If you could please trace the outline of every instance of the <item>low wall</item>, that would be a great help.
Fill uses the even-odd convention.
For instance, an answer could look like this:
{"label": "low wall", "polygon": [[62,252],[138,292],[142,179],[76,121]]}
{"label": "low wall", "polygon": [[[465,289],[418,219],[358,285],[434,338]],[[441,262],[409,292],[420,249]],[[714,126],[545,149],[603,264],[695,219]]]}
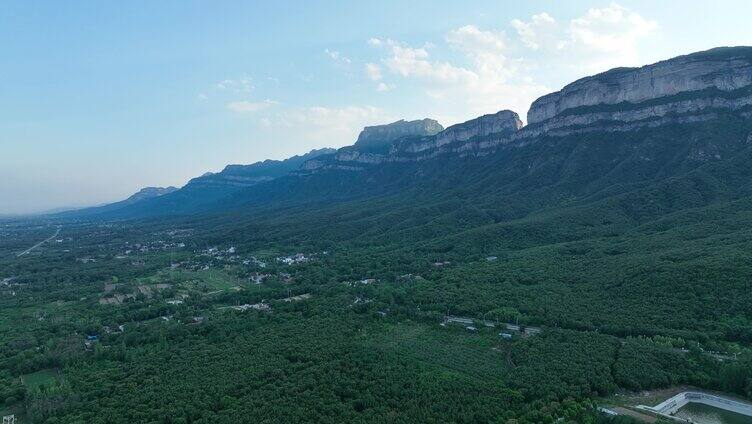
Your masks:
{"label": "low wall", "polygon": [[653,407],[643,407],[646,409],[665,415],[673,415],[681,408],[689,403],[699,403],[733,412],[747,416],[752,416],[752,404],[734,400],[711,394],[699,392],[682,392],[659,404]]}

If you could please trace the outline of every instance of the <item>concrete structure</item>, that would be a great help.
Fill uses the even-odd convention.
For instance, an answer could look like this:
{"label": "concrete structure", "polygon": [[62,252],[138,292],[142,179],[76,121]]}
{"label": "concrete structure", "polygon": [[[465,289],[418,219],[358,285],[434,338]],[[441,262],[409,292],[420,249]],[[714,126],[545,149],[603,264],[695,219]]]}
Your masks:
{"label": "concrete structure", "polygon": [[466,325],[473,325],[475,321],[471,318],[461,317],[450,316],[446,316],[444,322],[447,323],[456,323]]}
{"label": "concrete structure", "polygon": [[672,416],[681,408],[690,403],[698,403],[736,413],[743,415],[752,417],[752,404],[727,398],[721,396],[700,392],[682,392],[653,407],[641,405],[638,408],[653,412],[667,417],[676,418]]}
{"label": "concrete structure", "polygon": [[[303,294],[289,297],[281,299],[282,301],[289,302],[298,301],[308,299],[312,296],[311,295],[310,293],[305,293]],[[356,303],[360,303],[356,298]],[[361,302],[366,301],[363,299],[361,299]],[[370,300],[367,301],[370,302]]]}
{"label": "concrete structure", "polygon": [[616,412],[610,409],[603,407],[599,407],[596,409],[600,412],[609,416],[617,416],[620,415]]}

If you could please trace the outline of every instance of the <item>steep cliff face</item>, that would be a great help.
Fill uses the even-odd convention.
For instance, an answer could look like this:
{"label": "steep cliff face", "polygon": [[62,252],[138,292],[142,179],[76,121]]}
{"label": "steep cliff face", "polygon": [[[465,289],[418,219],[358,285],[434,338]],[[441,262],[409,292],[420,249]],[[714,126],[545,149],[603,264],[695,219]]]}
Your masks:
{"label": "steep cliff face", "polygon": [[[499,144],[509,142],[514,134],[523,126],[517,114],[507,109],[494,114],[490,114],[452,126],[434,135],[428,136],[407,135],[394,139],[387,145],[383,144],[375,151],[372,145],[364,147],[360,138],[355,144],[338,150],[336,154],[324,156],[305,162],[300,169],[307,172],[325,169],[363,170],[366,166],[390,162],[410,162],[431,159],[443,154],[455,153],[462,156],[471,155],[482,155],[489,149]],[[374,127],[367,127],[361,135],[367,130]]]}
{"label": "steep cliff face", "polygon": [[[509,181],[519,177],[518,173],[536,169],[540,171],[529,183],[550,177],[552,169],[565,169],[552,163],[536,162],[536,157],[578,161],[579,149],[553,156],[551,150],[598,143],[598,151],[609,151],[624,157],[620,172],[629,172],[644,163],[655,164],[656,169],[663,169],[670,161],[693,164],[724,160],[740,149],[747,149],[752,142],[752,47],[717,48],[637,68],[619,68],[573,82],[558,92],[544,96],[534,102],[528,114],[528,125],[523,127],[517,114],[507,109],[443,129],[435,120],[402,121],[365,128],[354,145],[335,150],[323,149],[282,161],[267,161],[249,165],[229,165],[222,172],[195,178],[182,189],[140,201],[126,208],[119,204],[77,212],[78,215],[110,212],[117,208],[143,211],[158,210],[176,214],[211,207],[222,200],[238,202],[250,192],[283,198],[291,187],[299,186],[301,195],[315,195],[320,189],[335,196],[347,196],[341,188],[349,184],[359,190],[380,177],[382,185],[391,184],[390,170],[400,169],[408,175],[418,175],[428,168],[438,169],[455,164],[462,173],[469,171],[483,161],[461,161],[456,158],[490,156],[489,160],[510,165],[508,169],[494,169],[487,174],[509,172]],[[344,176],[333,173],[319,177],[312,175],[324,170],[364,171]],[[600,165],[609,171],[614,165],[614,159],[604,157]],[[409,164],[441,157],[441,162],[413,166]],[[649,150],[633,156],[634,142]],[[305,186],[306,181],[319,181],[320,185],[313,188]],[[511,161],[518,152],[536,152]],[[608,186],[619,186],[622,181],[608,180]],[[597,136],[578,136],[587,132],[597,132]],[[739,178],[741,185],[749,186],[746,180]]]}
{"label": "steep cliff face", "polygon": [[734,47],[730,48],[719,48],[679,57],[638,68],[618,68],[573,82],[557,92],[541,97],[533,103],[528,113],[528,124],[533,134],[569,126],[581,126],[609,120],[624,122],[663,118],[668,115],[697,115],[711,109],[740,110],[752,104],[752,47]]}
{"label": "steep cliff face", "polygon": [[430,136],[440,132],[444,129],[436,120],[426,118],[426,119],[410,121],[401,120],[390,124],[365,127],[356,141],[355,146],[360,149],[381,147],[390,145],[395,140],[403,137],[416,136]]}
{"label": "steep cliff face", "polygon": [[747,118],[752,117],[752,46],[714,49],[679,57],[638,68],[618,68],[573,82],[557,92],[541,97],[533,103],[528,114],[528,125],[524,127],[516,113],[506,110],[454,125],[433,135],[425,136],[418,134],[429,120],[407,122],[401,121],[394,124],[365,128],[355,145],[338,150],[336,154],[325,156],[305,163],[301,169],[309,171],[321,169],[337,169],[360,170],[372,165],[389,162],[406,162],[430,159],[445,154],[483,156],[502,144],[521,145],[535,142],[541,135],[560,136],[593,131],[629,131],[644,127],[656,127],[668,124],[700,122],[717,119],[721,113],[732,112]]}
{"label": "steep cliff face", "polygon": [[405,152],[416,153],[428,150],[440,148],[448,144],[464,142],[481,137],[485,137],[494,134],[501,136],[507,136],[516,132],[522,127],[522,122],[516,113],[508,110],[503,110],[494,114],[489,114],[458,124],[451,126],[438,134],[434,137],[424,137],[419,140],[411,139],[405,139],[400,143],[396,143],[392,150],[392,154],[401,151]]}

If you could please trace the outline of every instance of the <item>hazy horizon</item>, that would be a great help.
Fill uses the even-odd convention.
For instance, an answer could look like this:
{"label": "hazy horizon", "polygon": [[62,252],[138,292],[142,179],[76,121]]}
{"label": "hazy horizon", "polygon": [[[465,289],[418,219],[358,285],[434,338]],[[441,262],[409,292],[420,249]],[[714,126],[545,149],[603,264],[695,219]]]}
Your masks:
{"label": "hazy horizon", "polygon": [[145,186],[179,186],[208,171],[217,172],[229,164],[246,164],[267,159],[281,159],[322,147],[339,147],[352,144],[363,126],[388,123],[400,119],[434,118],[445,126],[504,109],[515,110],[523,120],[531,101],[576,79],[618,66],[637,66],[692,52],[725,45],[752,45],[752,34],[747,30],[746,13],[726,13],[751,9],[745,1],[720,1],[709,7],[687,7],[681,2],[611,1],[537,2],[533,4],[484,1],[466,5],[453,2],[418,2],[407,8],[389,1],[369,5],[321,1],[301,5],[294,3],[222,2],[222,7],[199,2],[137,2],[93,5],[82,2],[34,4],[11,0],[0,11],[3,56],[0,61],[0,111],[4,152],[0,157],[0,215],[38,212],[63,207],[79,207],[122,200]]}

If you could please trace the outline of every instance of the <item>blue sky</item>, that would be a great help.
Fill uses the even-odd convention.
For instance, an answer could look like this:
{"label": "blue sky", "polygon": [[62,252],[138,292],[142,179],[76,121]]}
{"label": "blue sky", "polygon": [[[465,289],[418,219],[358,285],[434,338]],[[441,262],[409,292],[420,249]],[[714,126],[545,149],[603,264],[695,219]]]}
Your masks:
{"label": "blue sky", "polygon": [[235,163],[248,163],[269,158],[279,159],[320,147],[339,147],[353,143],[361,126],[422,117],[434,117],[446,126],[483,114],[509,108],[524,116],[531,101],[575,79],[616,66],[634,66],[720,45],[752,45],[749,23],[752,7],[748,1],[683,2],[677,1],[553,1],[401,2],[312,1],[308,2],[154,1],[104,2],[4,1],[0,10],[0,213],[23,213],[64,206],[89,205],[121,199],[145,186],[183,185],[189,178]]}

